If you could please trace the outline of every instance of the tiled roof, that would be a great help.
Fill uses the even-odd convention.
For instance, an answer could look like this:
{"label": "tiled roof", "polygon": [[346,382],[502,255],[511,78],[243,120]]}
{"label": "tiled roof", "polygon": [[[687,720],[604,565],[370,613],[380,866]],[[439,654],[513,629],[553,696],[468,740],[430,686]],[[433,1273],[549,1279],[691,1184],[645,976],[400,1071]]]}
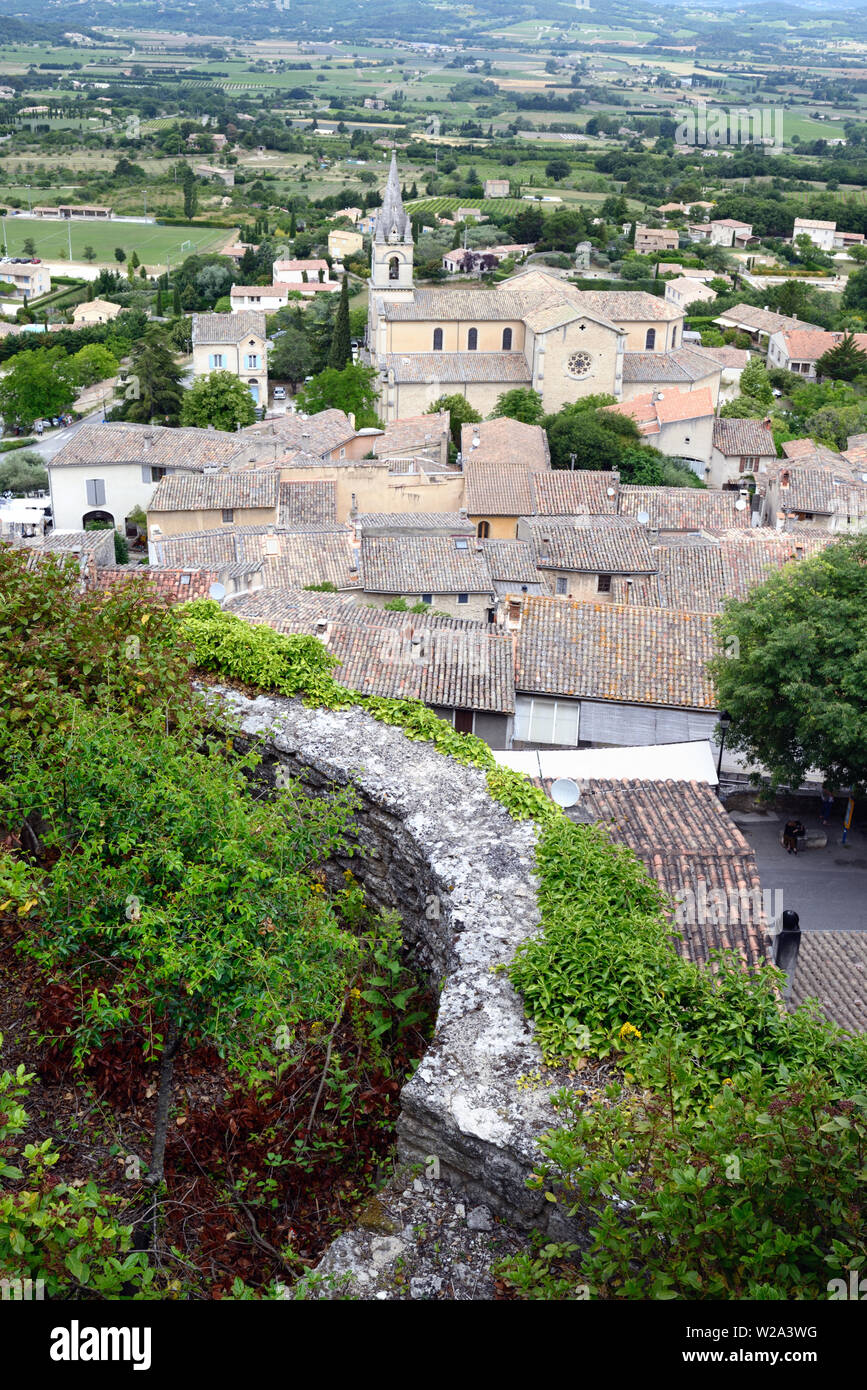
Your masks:
{"label": "tiled roof", "polygon": [[[582,785],[582,807],[595,819],[604,823],[613,842],[630,847],[673,903],[681,903],[680,920],[672,923],[676,946],[682,956],[704,966],[713,950],[735,950],[750,967],[767,959],[763,938],[766,925],[762,910],[761,885],[753,849],[724,810],[713,787],[703,783],[671,781],[654,782],[597,780]],[[721,890],[725,895],[725,909],[709,894]]]}
{"label": "tiled roof", "polygon": [[277,518],[279,526],[291,529],[299,525],[335,525],[337,520],[336,495],[336,484],[332,481],[317,481],[281,482],[279,489],[278,514]]}
{"label": "tiled roof", "polygon": [[[790,360],[815,362],[827,352],[839,345],[843,338],[844,334],[802,328],[781,333],[783,344],[787,356]],[[852,335],[857,346],[863,351],[867,348],[867,333],[856,333]]]}
{"label": "tiled roof", "polygon": [[362,568],[365,592],[401,595],[414,595],[427,592],[440,594],[469,593],[492,593],[492,579],[484,554],[471,538],[467,549],[459,549],[451,537],[418,535],[409,537],[364,536],[362,540]]}
{"label": "tiled roof", "polygon": [[531,372],[522,352],[432,352],[407,354],[403,353],[385,354],[378,359],[381,369],[394,373],[394,379],[397,384],[427,383],[458,384],[488,382],[507,384],[530,384]]}
{"label": "tiled roof", "polygon": [[448,439],[450,432],[450,416],[446,410],[435,413],[403,418],[387,423],[382,434],[371,438],[371,449],[377,457],[386,459],[395,455],[400,456],[423,451],[439,451],[444,438]]}
{"label": "tiled roof", "polygon": [[835,510],[838,496],[837,481],[832,471],[827,467],[801,463],[779,465],[768,475],[777,481],[780,507],[788,512],[811,512],[830,516]]}
{"label": "tiled roof", "polygon": [[354,518],[354,524],[368,534],[380,534],[392,532],[441,531],[475,536],[476,528],[466,515],[459,512],[415,512],[411,513],[363,513]]}
{"label": "tiled roof", "polygon": [[687,347],[668,352],[626,352],[623,356],[623,383],[688,383],[703,380],[721,369],[718,364]]}
{"label": "tiled roof", "polygon": [[598,515],[615,513],[617,508],[616,495],[619,483],[618,475],[611,471],[595,470],[553,470],[534,475],[531,481],[534,495],[534,511],[546,515],[572,515],[585,513]]}
{"label": "tiled roof", "polygon": [[634,519],[617,516],[598,516],[552,517],[536,516],[521,523],[529,528],[539,569],[597,573],[652,573],[656,568],[648,542],[646,529]]}
{"label": "tiled roof", "polygon": [[735,219],[727,218],[721,219],[713,219],[709,225],[747,230],[751,230],[751,224],[747,224]]}
{"label": "tiled roof", "polygon": [[[297,452],[322,456],[355,438],[355,430],[346,413],[336,409],[330,409],[307,417],[290,412],[276,418],[254,424],[240,433],[244,442],[256,443],[273,440],[286,458]],[[236,449],[240,451],[242,447],[236,438]]]}
{"label": "tiled roof", "polygon": [[748,365],[750,358],[749,350],[736,348],[728,345],[713,347],[701,346],[700,348],[696,347],[691,348],[693,352],[710,358],[723,369],[743,369]]}
{"label": "tiled roof", "polygon": [[157,569],[149,567],[136,571],[99,569],[90,586],[107,590],[127,582],[143,583],[161,599],[173,603],[208,597],[211,585],[218,581],[226,570],[192,569]]}
{"label": "tiled roof", "polygon": [[487,539],[480,542],[492,577],[495,582],[503,584],[538,584],[540,580],[532,545],[527,541],[496,539]]}
{"label": "tiled roof", "polygon": [[750,526],[750,507],[738,509],[739,494],[735,491],[631,485],[621,485],[619,496],[619,511],[620,515],[636,517],[641,512],[648,512],[650,527],[664,531],[718,530]]}
{"label": "tiled roof", "polygon": [[797,1007],[810,998],[816,999],[826,1017],[848,1032],[858,1034],[867,1032],[867,932],[841,929],[825,931],[802,931],[798,958],[792,982],[791,1007]]}
{"label": "tiled roof", "polygon": [[229,460],[238,450],[238,435],[219,431],[125,423],[108,424],[87,422],[80,427],[69,441],[54,456],[47,466],[52,469],[69,466],[144,463],[159,467],[195,470],[219,466]]}
{"label": "tiled roof", "polygon": [[470,515],[483,517],[500,515],[517,516],[530,513],[535,509],[531,482],[537,475],[519,464],[506,465],[478,462],[471,455],[464,466],[466,508]]}
{"label": "tiled roof", "polygon": [[385,318],[392,321],[474,321],[521,320],[525,301],[510,289],[501,288],[486,290],[471,287],[465,288],[417,289],[411,301],[381,301],[381,311]]}
{"label": "tiled roof", "polygon": [[580,301],[615,323],[680,320],[683,316],[683,310],[665,301],[663,297],[643,291],[593,291],[581,290]]}
{"label": "tiled roof", "polygon": [[236,344],[248,336],[266,337],[266,324],[265,315],[262,311],[246,310],[230,314],[200,313],[192,314],[192,340],[194,345],[221,344],[219,343]]}
{"label": "tiled roof", "polygon": [[686,421],[705,419],[715,415],[711,387],[703,387],[694,390],[681,392],[675,388],[661,392],[650,392],[604,407],[604,410],[630,417],[635,420],[642,435],[657,435],[665,425]]}
{"label": "tiled roof", "polygon": [[716,318],[715,322],[725,321],[736,326],[742,326],[753,332],[762,332],[770,334],[780,331],[805,329],[814,329],[818,326],[794,318],[746,304],[737,304],[720,313]]}
{"label": "tiled roof", "polygon": [[763,421],[757,419],[719,418],[714,421],[713,434],[713,446],[726,457],[743,456],[756,456],[777,457],[772,431],[764,425]]}
{"label": "tiled roof", "polygon": [[[248,621],[266,623],[281,632],[315,634],[342,663],[334,672],[336,681],[360,693],[395,698],[418,698],[431,705],[507,713],[515,711],[512,638],[492,631],[488,626],[456,619],[387,612],[337,600],[335,595],[302,593],[291,590],[274,590],[246,596],[230,606],[232,612]],[[328,625],[323,632],[317,626],[323,618]]]}
{"label": "tiled roof", "polygon": [[227,527],[219,529],[168,536],[151,544],[152,564],[162,567],[223,567],[233,564],[261,564],[266,587],[302,587],[312,583],[333,582],[339,590],[360,588],[359,571],[351,569],[355,558],[349,530],[314,526],[289,531],[266,527]]}
{"label": "tiled roof", "polygon": [[711,615],[645,607],[584,602],[555,598],[529,597],[524,600],[521,624],[517,634],[516,687],[519,691],[654,706],[715,710],[716,698],[705,668],[716,651]]}
{"label": "tiled roof", "polygon": [[[715,540],[696,546],[658,545],[653,552],[658,568],[658,595],[651,603],[683,610],[719,612],[726,598],[742,599],[770,575],[787,564],[816,553],[833,539],[827,532],[823,538],[802,536],[800,532],[778,532],[769,527],[720,534]],[[632,602],[642,602],[639,597],[633,593]]]}
{"label": "tiled roof", "polygon": [[546,433],[542,427],[502,417],[461,426],[461,452],[465,462],[471,459],[476,463],[515,464],[534,470],[550,470],[550,454]]}
{"label": "tiled roof", "polygon": [[281,475],[278,469],[259,469],[240,472],[223,471],[216,473],[170,473],[156,485],[148,507],[148,513],[229,509],[276,509]]}

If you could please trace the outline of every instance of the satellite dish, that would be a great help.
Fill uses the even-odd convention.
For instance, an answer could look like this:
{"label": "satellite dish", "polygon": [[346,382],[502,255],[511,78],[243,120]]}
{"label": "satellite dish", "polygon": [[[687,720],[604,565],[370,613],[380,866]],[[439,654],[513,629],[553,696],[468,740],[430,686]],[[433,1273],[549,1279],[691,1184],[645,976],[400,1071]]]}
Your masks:
{"label": "satellite dish", "polygon": [[861,478],[862,482],[867,483],[867,473],[862,473]]}
{"label": "satellite dish", "polygon": [[226,596],[226,589],[224,585],[218,582],[214,582],[209,589],[209,596],[210,598],[219,602]]}
{"label": "satellite dish", "polygon": [[747,504],[744,499],[740,498],[735,504],[735,509],[739,511],[746,509]]}
{"label": "satellite dish", "polygon": [[637,521],[641,524],[646,526],[649,522],[650,516],[646,510],[642,510],[637,513]]}
{"label": "satellite dish", "polygon": [[567,778],[560,778],[553,782],[551,789],[552,800],[560,807],[567,808],[575,805],[580,799],[580,789],[574,780]]}
{"label": "satellite dish", "polygon": [[616,490],[612,487],[608,487],[606,493],[607,497],[614,497],[616,494]]}

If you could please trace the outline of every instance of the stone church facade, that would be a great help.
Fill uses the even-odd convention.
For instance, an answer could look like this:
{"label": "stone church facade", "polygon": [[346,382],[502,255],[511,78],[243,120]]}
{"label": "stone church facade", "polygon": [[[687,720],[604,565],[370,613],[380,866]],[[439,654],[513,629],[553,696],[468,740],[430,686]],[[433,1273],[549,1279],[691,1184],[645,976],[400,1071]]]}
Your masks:
{"label": "stone church facade", "polygon": [[461,393],[483,415],[489,415],[502,392],[517,387],[531,387],[540,393],[545,409],[552,412],[581,397],[605,392],[621,399],[625,352],[669,352],[682,344],[683,313],[676,306],[648,293],[583,291],[543,269],[530,268],[487,290],[476,285],[417,288],[414,283],[412,227],[402,202],[396,159],[394,153],[372,245],[366,359],[379,370],[381,416],[386,422],[424,412],[440,395]]}

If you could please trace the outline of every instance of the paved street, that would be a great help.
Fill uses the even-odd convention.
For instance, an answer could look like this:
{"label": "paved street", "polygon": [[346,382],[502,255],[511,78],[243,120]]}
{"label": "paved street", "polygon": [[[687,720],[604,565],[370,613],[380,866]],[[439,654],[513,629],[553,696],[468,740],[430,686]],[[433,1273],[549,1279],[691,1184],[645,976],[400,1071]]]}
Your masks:
{"label": "paved street", "polygon": [[[838,809],[828,829],[828,846],[824,849],[804,850],[796,856],[788,854],[778,843],[788,812],[775,812],[773,819],[744,823],[738,813],[733,813],[740,829],[755,850],[763,891],[782,891],[780,910],[791,907],[799,913],[801,928],[805,930],[867,929],[867,832],[857,826],[850,834],[847,848],[840,845],[842,823]],[[820,829],[816,813],[798,811],[808,831]],[[862,827],[867,816],[867,807],[856,805],[856,818],[860,811]]]}
{"label": "paved street", "polygon": [[44,435],[41,441],[29,447],[30,452],[38,452],[47,464],[59,451],[62,447],[72,439],[84,423],[102,420],[104,414],[101,407],[65,429],[52,430]]}

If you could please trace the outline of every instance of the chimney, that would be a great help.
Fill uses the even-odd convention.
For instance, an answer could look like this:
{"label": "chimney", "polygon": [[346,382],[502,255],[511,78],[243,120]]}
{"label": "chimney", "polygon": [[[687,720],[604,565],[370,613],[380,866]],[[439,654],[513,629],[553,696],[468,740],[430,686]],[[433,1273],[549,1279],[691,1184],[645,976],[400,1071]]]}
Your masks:
{"label": "chimney", "polygon": [[357,495],[353,492],[351,496],[350,518],[354,520],[358,516]]}
{"label": "chimney", "polygon": [[766,416],[763,420],[763,428],[768,431],[771,431],[772,427],[772,421],[770,416]]}
{"label": "chimney", "polygon": [[782,915],[782,925],[780,931],[773,938],[773,961],[777,967],[785,972],[787,978],[783,993],[784,999],[788,1000],[791,996],[792,985],[798,960],[801,937],[798,913],[792,910],[785,910]]}
{"label": "chimney", "polygon": [[541,558],[546,559],[550,559],[550,537],[544,535],[541,540]]}
{"label": "chimney", "polygon": [[791,476],[788,469],[781,470],[780,479],[780,486],[782,489],[786,489],[790,486]]}
{"label": "chimney", "polygon": [[649,545],[654,546],[658,544],[659,540],[659,531],[657,527],[652,527],[648,526],[647,531],[647,537]]}
{"label": "chimney", "polygon": [[318,617],[315,623],[314,631],[316,636],[321,639],[325,637],[328,627],[328,623],[327,619],[323,617]]}

